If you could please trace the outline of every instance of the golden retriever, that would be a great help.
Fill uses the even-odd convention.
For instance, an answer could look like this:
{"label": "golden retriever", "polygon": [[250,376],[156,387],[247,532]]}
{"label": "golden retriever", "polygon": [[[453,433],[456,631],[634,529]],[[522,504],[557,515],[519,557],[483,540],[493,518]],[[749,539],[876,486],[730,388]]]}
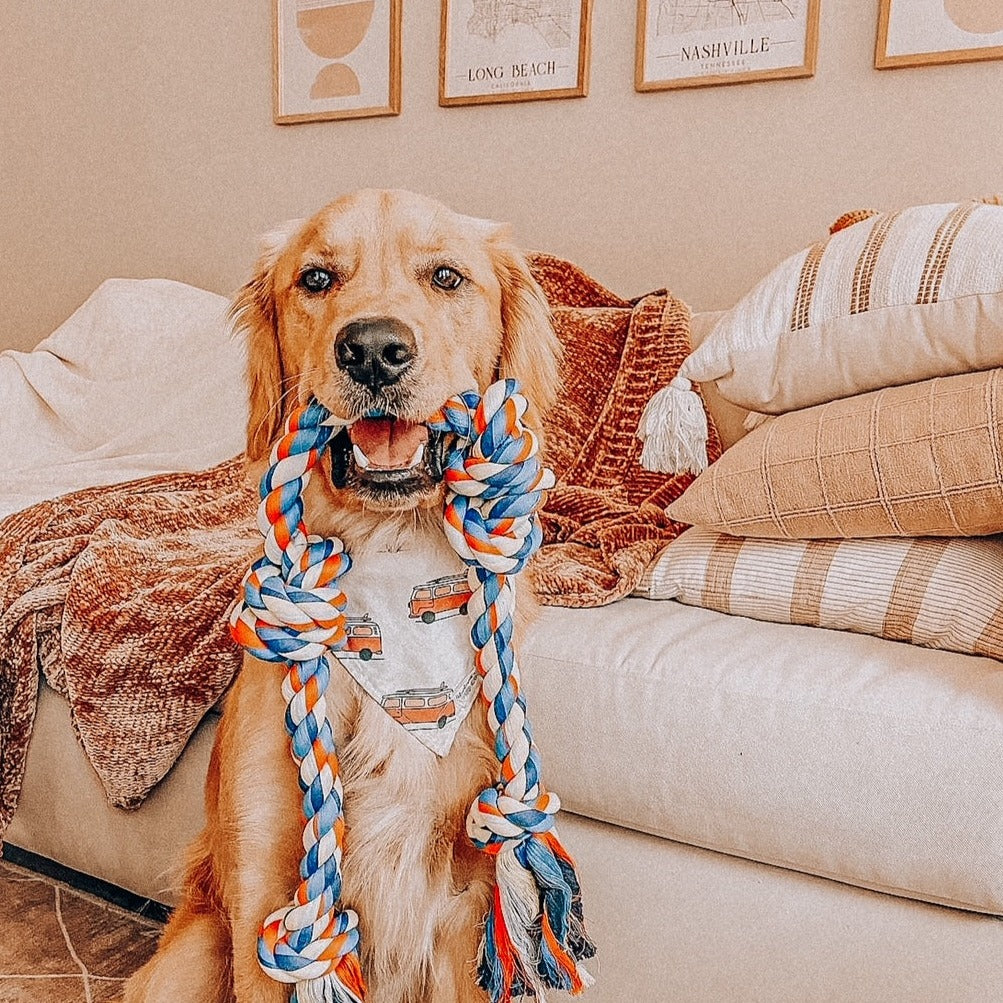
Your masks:
{"label": "golden retriever", "polygon": [[[449,396],[509,376],[517,376],[539,419],[556,394],[559,348],[545,299],[503,225],[458,215],[430,199],[401,191],[365,190],[337,200],[311,217],[269,237],[253,276],[234,300],[233,316],[247,337],[250,403],[246,450],[253,476],[260,475],[290,406],[314,396],[336,415],[353,418],[378,412],[393,417],[358,422],[334,441],[305,492],[306,513],[311,532],[340,536],[354,555],[401,534],[441,534],[442,485],[440,448],[424,424]],[[481,703],[470,712],[449,754],[441,758],[416,743],[345,671],[335,671],[326,702],[341,762],[347,828],[342,903],[360,914],[363,969],[370,1003],[471,1003],[488,998],[476,984],[476,957],[493,878],[493,859],[470,845],[463,825],[468,806],[498,771]],[[297,884],[302,832],[301,795],[284,725],[283,668],[248,658],[225,703],[206,787],[207,824],[190,853],[181,899],[152,960],[128,982],[127,1003],[277,1003],[288,998],[291,989],[262,973],[255,952],[260,922],[288,902]]]}

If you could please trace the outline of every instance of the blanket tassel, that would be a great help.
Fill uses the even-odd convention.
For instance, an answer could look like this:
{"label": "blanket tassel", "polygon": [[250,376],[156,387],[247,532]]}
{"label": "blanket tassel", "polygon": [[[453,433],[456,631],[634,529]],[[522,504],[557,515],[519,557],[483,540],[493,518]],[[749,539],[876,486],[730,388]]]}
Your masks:
{"label": "blanket tassel", "polygon": [[640,460],[644,469],[664,473],[701,473],[707,466],[707,449],[708,425],[703,403],[688,378],[677,375],[668,385],[655,393],[648,402],[640,419],[636,437],[644,443]]}

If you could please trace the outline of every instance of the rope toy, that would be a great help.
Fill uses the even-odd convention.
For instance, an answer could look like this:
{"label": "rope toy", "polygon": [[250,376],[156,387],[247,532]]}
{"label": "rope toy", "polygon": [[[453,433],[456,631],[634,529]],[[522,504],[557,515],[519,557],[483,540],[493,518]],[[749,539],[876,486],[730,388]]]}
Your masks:
{"label": "rope toy", "polygon": [[[500,772],[497,784],[481,793],[468,812],[467,831],[475,846],[496,857],[496,885],[485,923],[477,978],[494,1003],[506,1003],[519,994],[543,996],[545,988],[561,988],[576,994],[592,982],[578,962],[595,954],[584,928],[579,884],[574,864],[556,836],[553,819],[561,804],[541,785],[539,756],[532,741],[512,641],[516,575],[542,542],[535,515],[554,476],[539,463],[537,438],[521,422],[528,405],[514,381],[505,379],[490,386],[482,398],[473,391],[450,398],[428,426],[457,436],[446,466],[445,533],[452,547],[468,566],[472,642]],[[293,903],[265,918],[259,939],[259,963],[271,978],[295,984],[295,1003],[359,1003],[366,993],[358,955],[358,916],[351,910],[338,911],[344,824],[337,756],[325,712],[324,694],[329,678],[328,652],[345,646],[344,596],[337,581],[351,566],[340,540],[310,536],[304,524],[302,494],[311,470],[342,422],[315,401],[293,412],[262,482],[258,524],[265,538],[265,554],[245,575],[242,600],[231,615],[231,633],[253,656],[289,666],[282,690],[287,702],[286,724],[304,798],[304,853]]]}
{"label": "rope toy", "polygon": [[242,584],[243,601],[236,604],[230,618],[232,637],[256,658],[288,665],[281,691],[287,702],[285,722],[303,793],[304,853],[300,865],[300,882],[291,904],[274,912],[263,921],[258,940],[258,961],[265,973],[277,981],[296,984],[293,1003],[361,1003],[366,990],[358,955],[358,915],[352,910],[338,911],[344,834],[343,794],[334,739],[326,714],[325,692],[331,675],[327,651],[345,646],[344,609],[347,601],[337,582],[352,566],[340,540],[308,535],[304,522],[302,492],[321,453],[337,429],[325,423],[331,415],[316,401],[291,413],[285,434],[273,448],[270,467],[262,479],[257,520],[264,539],[264,556],[252,565]]}
{"label": "rope toy", "polygon": [[521,421],[529,405],[512,379],[491,384],[481,400],[475,392],[453,397],[429,423],[431,428],[453,432],[464,445],[453,450],[445,469],[447,494],[443,520],[448,541],[469,569],[471,637],[500,772],[498,783],[480,794],[467,813],[467,833],[476,847],[497,857],[495,890],[487,916],[478,969],[479,981],[495,1003],[526,994],[543,997],[546,987],[581,992],[592,980],[577,962],[594,955],[594,947],[585,935],[579,884],[574,864],[553,830],[560,800],[541,786],[539,755],[533,743],[512,640],[515,586],[511,576],[519,573],[543,540],[535,515],[547,489],[554,485],[553,473],[539,463],[537,438]]}

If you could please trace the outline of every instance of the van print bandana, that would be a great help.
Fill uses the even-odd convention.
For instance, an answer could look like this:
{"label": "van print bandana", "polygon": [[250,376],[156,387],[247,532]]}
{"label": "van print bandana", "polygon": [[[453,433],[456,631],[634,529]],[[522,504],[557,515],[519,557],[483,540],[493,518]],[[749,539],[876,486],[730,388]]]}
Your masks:
{"label": "van print bandana", "polygon": [[478,698],[479,682],[471,646],[467,602],[471,594],[465,566],[443,537],[421,550],[379,551],[360,553],[347,576],[346,646],[333,654],[373,700],[416,739],[440,757],[447,754],[461,725]]}

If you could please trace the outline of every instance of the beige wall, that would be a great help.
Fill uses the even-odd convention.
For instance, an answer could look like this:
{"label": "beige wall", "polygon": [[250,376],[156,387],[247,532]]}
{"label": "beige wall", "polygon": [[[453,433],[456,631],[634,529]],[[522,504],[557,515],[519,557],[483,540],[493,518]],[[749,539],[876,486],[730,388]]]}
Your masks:
{"label": "beige wall", "polygon": [[233,290],[251,265],[256,235],[278,221],[308,212],[340,192],[365,185],[410,187],[439,197],[463,211],[512,221],[522,245],[568,255],[620,293],[632,296],[664,284],[698,308],[725,308],[781,258],[819,235],[845,209],[981,196],[1003,191],[1003,62],[876,72],[872,67],[877,4],[834,0],[823,3],[818,74],[812,79],[646,94],[633,91],[634,7],[632,0],[595,0],[591,86],[588,99],[442,110],[437,105],[438,2],[407,0],[404,24],[404,97],[401,117],[278,127],[270,119],[270,0],[103,0],[38,0],[5,5],[0,73],[0,346],[32,347],[108,275],[170,276],[222,292]]}

